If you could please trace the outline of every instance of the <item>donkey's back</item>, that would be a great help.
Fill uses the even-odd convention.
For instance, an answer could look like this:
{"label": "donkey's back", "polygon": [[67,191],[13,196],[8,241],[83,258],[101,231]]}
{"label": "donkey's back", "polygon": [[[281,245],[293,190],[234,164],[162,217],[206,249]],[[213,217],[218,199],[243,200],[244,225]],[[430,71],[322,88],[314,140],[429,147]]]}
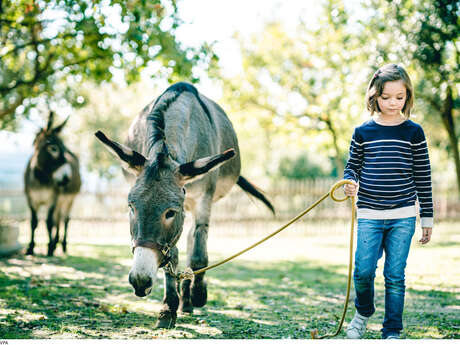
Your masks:
{"label": "donkey's back", "polygon": [[153,102],[146,106],[133,122],[130,128],[126,144],[131,148],[150,158],[154,157],[158,152],[154,146],[164,140],[168,150],[174,160],[181,164],[199,159],[203,157],[215,155],[231,148],[235,150],[235,157],[199,180],[187,186],[189,200],[195,194],[202,195],[202,191],[213,184],[212,193],[213,201],[220,199],[227,194],[233,185],[237,182],[241,168],[240,155],[237,137],[232,124],[224,111],[217,103],[198,92],[196,88],[190,84],[182,82],[171,86]]}

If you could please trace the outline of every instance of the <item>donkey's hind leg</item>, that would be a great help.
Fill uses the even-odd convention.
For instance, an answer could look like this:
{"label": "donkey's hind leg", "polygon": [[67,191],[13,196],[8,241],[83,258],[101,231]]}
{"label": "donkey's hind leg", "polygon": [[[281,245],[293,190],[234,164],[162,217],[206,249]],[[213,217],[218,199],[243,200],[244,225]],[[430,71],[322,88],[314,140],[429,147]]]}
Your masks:
{"label": "donkey's hind leg", "polygon": [[[180,291],[180,303],[179,308],[180,312],[193,314],[193,306],[191,300],[190,293],[191,279],[185,279],[181,282],[179,282],[178,290]],[[195,220],[192,214],[192,226],[189,230],[187,234],[187,252],[188,256],[186,264],[187,264],[187,267],[190,267],[190,260],[189,255],[190,257],[191,250],[193,243],[193,235],[195,227]]]}
{"label": "donkey's hind leg", "polygon": [[[196,224],[191,235],[191,246],[188,253],[188,260],[189,266],[193,271],[206,267],[208,263],[207,243],[212,200],[212,193],[210,193],[205,195],[197,206],[196,213]],[[207,301],[207,285],[204,279],[205,272],[195,276],[190,287],[190,296],[193,307],[201,307],[205,305]]]}
{"label": "donkey's hind leg", "polygon": [[31,213],[31,239],[27,250],[26,255],[33,255],[35,243],[34,240],[35,231],[37,227],[38,223],[37,213],[33,207],[30,207]]}
{"label": "donkey's hind leg", "polygon": [[71,217],[67,216],[66,217],[64,221],[64,233],[62,243],[62,248],[64,253],[68,252],[67,251],[67,239],[68,225],[70,218]]}
{"label": "donkey's hind leg", "polygon": [[70,219],[70,214],[74,198],[74,195],[73,195],[65,197],[61,197],[62,214],[61,215],[64,220],[64,232],[62,242],[62,249],[65,254],[67,251],[67,241],[68,227]]}
{"label": "donkey's hind leg", "polygon": [[[194,238],[194,246],[191,257],[191,264],[190,266],[194,271],[205,267],[208,265],[207,244],[208,232],[209,226],[206,222],[206,224],[197,224],[195,229]],[[190,289],[191,300],[194,307],[201,307],[205,305],[207,301],[207,285],[204,279],[205,273],[196,274],[192,282]]]}

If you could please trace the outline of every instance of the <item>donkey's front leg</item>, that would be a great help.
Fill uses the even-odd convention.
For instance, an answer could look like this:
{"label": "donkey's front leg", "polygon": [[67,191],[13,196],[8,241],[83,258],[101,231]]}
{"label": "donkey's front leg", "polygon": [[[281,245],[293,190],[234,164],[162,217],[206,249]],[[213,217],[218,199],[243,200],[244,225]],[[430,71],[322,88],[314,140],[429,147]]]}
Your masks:
{"label": "donkey's front leg", "polygon": [[[209,224],[201,224],[197,223],[193,238],[193,245],[190,260],[190,266],[193,271],[206,267],[208,264],[207,243]],[[207,286],[204,277],[205,273],[194,275],[190,290],[191,300],[194,307],[201,307],[205,305],[207,301]]]}
{"label": "donkey's front leg", "polygon": [[53,256],[55,248],[56,248],[55,241],[52,230],[53,230],[53,226],[55,226],[55,219],[54,215],[55,211],[55,205],[52,205],[48,211],[47,219],[46,223],[49,237],[48,250],[47,256]]}
{"label": "donkey's front leg", "polygon": [[[155,326],[157,328],[174,328],[177,316],[177,311],[179,303],[179,299],[176,282],[176,277],[172,275],[169,271],[165,270],[164,277],[164,291],[163,306],[160,312],[158,320]],[[177,247],[173,247],[170,252],[171,258],[171,264],[175,272],[178,264],[178,251]]]}

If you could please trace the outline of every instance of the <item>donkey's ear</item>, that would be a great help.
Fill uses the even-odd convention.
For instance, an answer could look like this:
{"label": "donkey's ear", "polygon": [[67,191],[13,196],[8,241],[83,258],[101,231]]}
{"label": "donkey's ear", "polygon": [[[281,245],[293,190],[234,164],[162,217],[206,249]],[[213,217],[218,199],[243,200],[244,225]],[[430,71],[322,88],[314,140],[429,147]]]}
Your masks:
{"label": "donkey's ear", "polygon": [[125,169],[131,172],[137,176],[143,169],[147,160],[143,155],[131,149],[126,146],[111,140],[105,136],[105,134],[99,131],[94,134],[102,143],[106,145],[113,154],[121,160]]}
{"label": "donkey's ear", "polygon": [[63,128],[66,124],[70,116],[70,114],[60,125],[52,129],[52,130],[55,134],[59,134],[59,133]]}
{"label": "donkey's ear", "polygon": [[47,126],[45,130],[48,131],[50,131],[52,127],[54,119],[54,112],[52,111],[50,111],[48,119]]}
{"label": "donkey's ear", "polygon": [[235,156],[235,149],[229,149],[221,153],[216,155],[203,158],[183,164],[178,167],[178,176],[181,184],[186,184],[191,182],[201,177],[205,174],[219,167],[223,164],[228,160]]}

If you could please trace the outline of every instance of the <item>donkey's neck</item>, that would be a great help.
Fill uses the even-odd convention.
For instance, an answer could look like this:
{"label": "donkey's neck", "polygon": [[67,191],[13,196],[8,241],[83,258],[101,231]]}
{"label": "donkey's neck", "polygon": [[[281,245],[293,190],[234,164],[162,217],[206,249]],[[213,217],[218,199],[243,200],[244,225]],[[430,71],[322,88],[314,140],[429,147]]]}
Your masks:
{"label": "donkey's neck", "polygon": [[51,174],[48,173],[40,169],[40,168],[36,166],[34,167],[33,168],[33,172],[35,179],[37,179],[41,184],[45,185],[50,184],[52,183],[52,179]]}

